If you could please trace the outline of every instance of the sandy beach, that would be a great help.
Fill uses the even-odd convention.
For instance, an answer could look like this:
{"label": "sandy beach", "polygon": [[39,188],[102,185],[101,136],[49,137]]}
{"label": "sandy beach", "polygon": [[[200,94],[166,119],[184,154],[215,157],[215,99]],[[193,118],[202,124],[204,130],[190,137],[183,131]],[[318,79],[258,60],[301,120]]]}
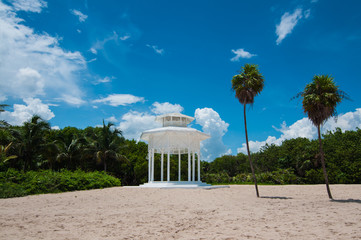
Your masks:
{"label": "sandy beach", "polygon": [[361,239],[361,185],[330,185],[335,201],[329,201],[324,185],[303,186],[288,185],[286,186],[259,186],[261,198],[256,198],[253,186],[232,186],[228,188],[207,190],[201,189],[148,189],[120,187],[107,189],[32,196],[0,200],[0,239],[67,239],[71,240],[78,239]]}

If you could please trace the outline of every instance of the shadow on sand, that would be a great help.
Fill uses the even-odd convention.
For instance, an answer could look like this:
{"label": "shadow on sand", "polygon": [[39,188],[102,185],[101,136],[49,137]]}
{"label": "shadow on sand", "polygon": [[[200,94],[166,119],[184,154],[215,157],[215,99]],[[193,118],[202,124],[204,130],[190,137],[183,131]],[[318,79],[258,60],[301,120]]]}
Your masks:
{"label": "shadow on sand", "polygon": [[357,203],[361,204],[361,200],[359,199],[349,199],[345,200],[341,199],[332,199],[331,202],[347,203]]}
{"label": "shadow on sand", "polygon": [[285,199],[283,200],[290,199],[294,199],[290,197],[286,197],[272,196],[261,196],[260,198],[275,199]]}

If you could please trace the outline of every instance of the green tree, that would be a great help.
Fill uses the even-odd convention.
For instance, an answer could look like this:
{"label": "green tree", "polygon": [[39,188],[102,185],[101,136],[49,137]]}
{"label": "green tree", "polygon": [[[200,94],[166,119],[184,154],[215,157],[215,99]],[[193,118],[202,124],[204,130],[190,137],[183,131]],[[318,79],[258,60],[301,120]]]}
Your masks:
{"label": "green tree", "polygon": [[16,140],[15,147],[18,152],[18,157],[23,160],[23,170],[27,170],[35,167],[36,160],[40,155],[44,148],[46,131],[50,131],[50,127],[49,123],[41,119],[41,117],[35,114],[29,121],[25,122],[21,128],[17,129],[11,129],[12,135]]}
{"label": "green tree", "polygon": [[329,198],[332,199],[332,195],[329,186],[329,182],[325,164],[325,154],[324,154],[320,128],[323,123],[331,117],[337,115],[336,106],[341,102],[343,98],[347,97],[346,93],[340,90],[338,86],[334,83],[334,78],[328,75],[315,75],[312,82],[306,85],[304,91],[299,93],[296,97],[301,97],[302,99],[303,108],[304,112],[315,126],[317,127],[318,133],[319,148],[321,163],[327,191]]}
{"label": "green tree", "polygon": [[[77,165],[78,161],[82,156],[81,157],[83,148],[84,150],[84,146],[87,143],[85,139],[81,137],[74,136],[74,137],[68,145],[66,141],[58,140],[56,145],[58,146],[58,152],[59,152],[56,158],[57,162],[65,162],[65,167],[66,165],[68,169],[74,169],[78,167]],[[49,145],[52,146],[54,145]]]}
{"label": "green tree", "polygon": [[245,64],[242,68],[240,74],[236,75],[232,78],[232,88],[235,93],[235,96],[244,107],[244,122],[246,139],[247,151],[251,169],[253,177],[255,184],[255,186],[257,197],[259,197],[259,195],[256,176],[252,161],[250,152],[249,148],[247,128],[246,113],[246,108],[247,104],[253,105],[255,96],[257,96],[263,90],[264,84],[264,78],[258,69],[258,65],[252,64]]}
{"label": "green tree", "polygon": [[93,140],[92,147],[95,152],[95,156],[96,160],[99,164],[103,163],[103,168],[106,173],[107,169],[107,162],[111,160],[121,161],[122,160],[126,160],[125,156],[118,154],[121,147],[121,141],[122,131],[114,127],[114,123],[108,122],[106,126],[103,119],[103,125],[99,132],[95,132],[95,137]]}

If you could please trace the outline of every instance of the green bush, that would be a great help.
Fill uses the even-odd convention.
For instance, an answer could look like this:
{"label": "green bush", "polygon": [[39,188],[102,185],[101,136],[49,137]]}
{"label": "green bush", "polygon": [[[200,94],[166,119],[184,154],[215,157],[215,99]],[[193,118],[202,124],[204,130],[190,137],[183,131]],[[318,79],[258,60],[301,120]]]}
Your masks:
{"label": "green bush", "polygon": [[11,169],[5,172],[0,172],[0,198],[18,197],[32,194],[51,193],[55,193],[69,191],[84,190],[102,188],[116,186],[121,186],[121,181],[117,178],[113,177],[103,172],[86,172],[79,170],[74,171],[62,170],[59,172],[55,172],[50,170],[32,171],[24,172]]}
{"label": "green bush", "polygon": [[[258,183],[271,184],[296,184],[303,183],[302,178],[295,176],[293,169],[279,169],[271,172],[260,173],[256,174],[256,176]],[[215,173],[211,174],[209,173],[205,173],[202,180],[208,183],[218,184],[220,183],[239,184],[248,183],[252,183],[253,179],[252,174],[248,173],[242,173],[237,175],[233,177],[229,177],[227,173],[224,172],[220,173]]]}

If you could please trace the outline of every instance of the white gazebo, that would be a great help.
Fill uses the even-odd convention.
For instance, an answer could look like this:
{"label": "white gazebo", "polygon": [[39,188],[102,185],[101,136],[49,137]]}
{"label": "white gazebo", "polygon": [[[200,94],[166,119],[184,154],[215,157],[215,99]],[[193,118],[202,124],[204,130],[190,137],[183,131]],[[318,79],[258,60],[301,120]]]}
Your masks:
{"label": "white gazebo", "polygon": [[[156,121],[161,123],[163,127],[144,131],[141,136],[140,139],[148,142],[148,182],[140,186],[145,187],[205,187],[211,185],[201,182],[200,167],[200,161],[201,157],[200,150],[200,142],[211,137],[209,135],[192,128],[187,127],[188,124],[194,120],[194,118],[178,113],[172,113],[163,115],[157,117]],[[177,181],[170,178],[170,155],[178,155],[178,177]],[[187,179],[181,179],[181,154],[187,154],[188,158],[188,174]],[[160,179],[155,180],[154,175],[154,168],[155,154],[157,153],[161,155],[160,164]],[[165,156],[167,163],[167,173],[166,179],[163,177]],[[197,174],[196,171],[196,163],[197,165]]]}

